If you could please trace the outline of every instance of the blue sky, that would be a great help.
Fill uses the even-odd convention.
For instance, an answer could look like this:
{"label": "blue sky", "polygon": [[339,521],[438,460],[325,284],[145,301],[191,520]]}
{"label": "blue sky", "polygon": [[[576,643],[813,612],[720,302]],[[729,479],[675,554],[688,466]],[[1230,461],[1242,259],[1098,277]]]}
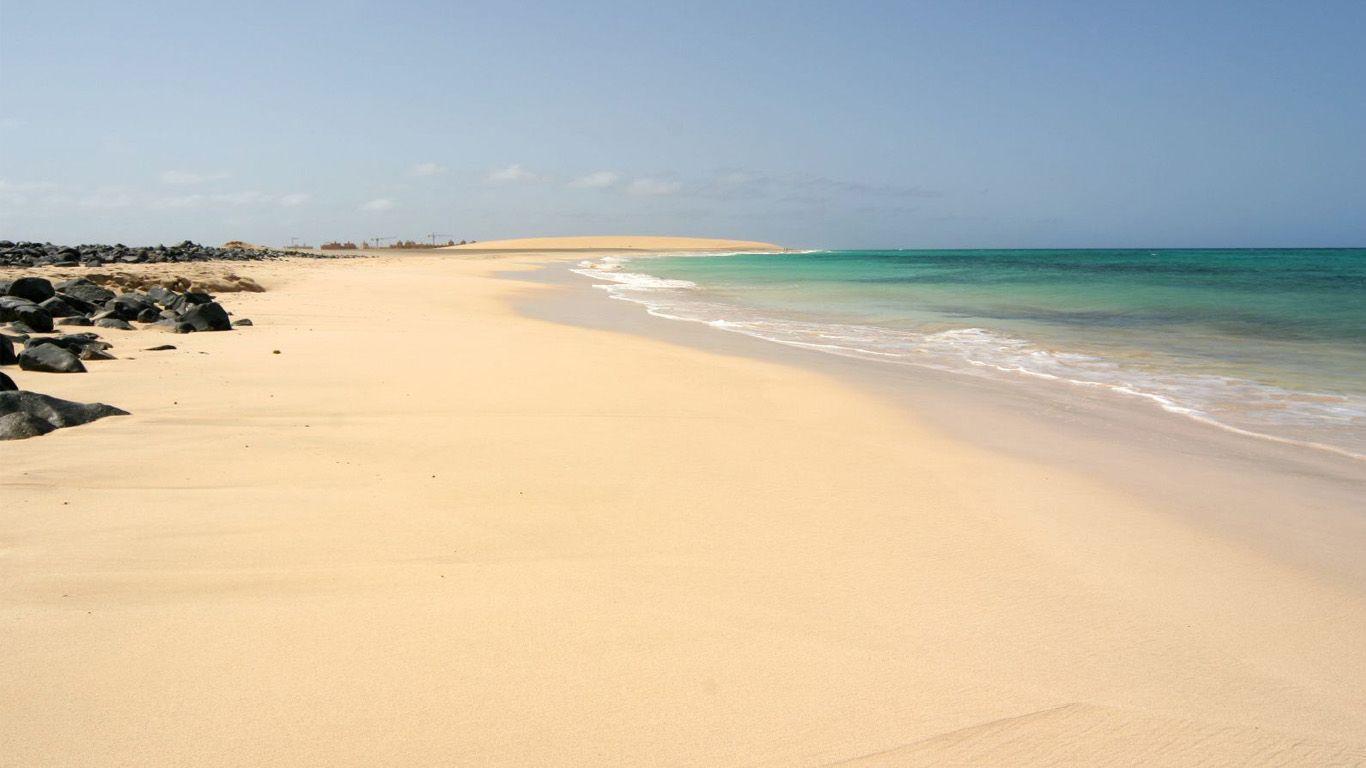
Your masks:
{"label": "blue sky", "polygon": [[807,247],[1366,246],[1366,3],[834,2],[717,3],[245,2],[79,2],[0,0],[0,237],[75,242],[260,241],[438,234],[477,239],[548,234],[639,233],[745,237]]}

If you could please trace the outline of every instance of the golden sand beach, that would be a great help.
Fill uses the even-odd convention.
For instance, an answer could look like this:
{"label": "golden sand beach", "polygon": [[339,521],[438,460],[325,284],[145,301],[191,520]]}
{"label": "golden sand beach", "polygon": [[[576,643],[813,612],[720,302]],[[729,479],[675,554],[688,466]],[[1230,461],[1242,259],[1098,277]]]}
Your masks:
{"label": "golden sand beach", "polygon": [[918,413],[813,369],[527,316],[517,308],[563,290],[527,279],[541,263],[574,255],[523,252],[490,259],[488,245],[342,261],[291,260],[238,267],[267,292],[233,294],[227,305],[255,328],[174,338],[175,352],[138,353],[166,338],[150,332],[107,331],[122,359],[92,365],[90,375],[44,378],[49,395],[116,404],[133,414],[2,447],[4,496],[0,523],[0,764],[17,766],[464,765],[478,766],[1351,765],[1366,763],[1366,598],[1359,583],[1330,576],[1189,522],[1159,502],[1077,468],[997,451],[946,432]]}

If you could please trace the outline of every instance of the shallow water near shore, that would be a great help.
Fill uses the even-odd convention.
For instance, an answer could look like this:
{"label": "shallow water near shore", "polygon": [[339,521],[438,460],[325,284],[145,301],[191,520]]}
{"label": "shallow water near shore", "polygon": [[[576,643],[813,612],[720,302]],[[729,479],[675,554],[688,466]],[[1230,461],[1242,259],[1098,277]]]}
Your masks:
{"label": "shallow water near shore", "polygon": [[785,344],[887,363],[920,366],[1006,380],[1041,380],[1107,391],[1251,436],[1301,444],[1359,458],[1366,457],[1366,249],[1216,250],[1162,250],[824,251],[774,254],[674,255],[643,257],[608,256],[581,263],[579,273],[597,279],[613,297],[639,303],[658,316],[696,322]]}

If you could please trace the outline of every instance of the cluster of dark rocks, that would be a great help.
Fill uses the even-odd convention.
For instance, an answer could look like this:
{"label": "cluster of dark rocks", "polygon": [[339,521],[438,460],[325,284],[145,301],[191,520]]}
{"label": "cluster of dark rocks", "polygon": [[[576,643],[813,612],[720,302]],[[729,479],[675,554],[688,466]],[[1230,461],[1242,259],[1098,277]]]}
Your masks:
{"label": "cluster of dark rocks", "polygon": [[[159,286],[152,286],[148,290],[117,293],[84,278],[76,278],[56,284],[42,277],[23,277],[13,280],[0,280],[0,322],[5,322],[13,335],[27,336],[53,332],[55,326],[91,326],[133,331],[135,322],[159,329],[179,333],[232,330],[233,324],[228,313],[207,293],[190,292],[178,293]],[[249,320],[240,320],[237,325],[251,325]]]}
{"label": "cluster of dark rocks", "polygon": [[[251,324],[250,319],[233,322],[226,310],[210,294],[172,291],[158,285],[143,291],[116,293],[81,277],[55,284],[42,277],[22,277],[12,280],[0,280],[0,342],[0,366],[16,365],[21,371],[37,373],[86,373],[85,362],[113,359],[110,344],[93,331],[55,332],[58,327],[92,327],[119,329],[154,328],[176,333],[226,331]],[[29,437],[124,412],[102,404],[84,405],[20,390],[12,378],[0,371],[0,440]],[[175,349],[165,344],[155,349]]]}
{"label": "cluster of dark rocks", "polygon": [[60,246],[48,243],[0,241],[0,266],[27,267],[51,266],[66,267],[96,267],[121,264],[150,264],[216,261],[262,261],[291,256],[311,256],[305,253],[259,248],[214,247],[197,244],[187,240],[175,246],[131,247],[120,244],[111,245],[93,244]]}

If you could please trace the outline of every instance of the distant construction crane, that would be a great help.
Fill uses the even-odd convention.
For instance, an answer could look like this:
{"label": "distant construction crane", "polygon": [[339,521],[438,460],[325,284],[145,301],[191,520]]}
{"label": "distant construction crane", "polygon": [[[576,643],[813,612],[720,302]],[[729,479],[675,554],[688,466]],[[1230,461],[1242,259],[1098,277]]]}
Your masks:
{"label": "distant construction crane", "polygon": [[386,237],[371,237],[368,241],[373,243],[375,248],[380,247],[381,243],[395,240],[397,236],[388,236]]}
{"label": "distant construction crane", "polygon": [[430,240],[432,245],[435,246],[436,238],[441,237],[452,238],[453,240],[454,235],[443,234],[435,233],[429,233],[426,235]]}

